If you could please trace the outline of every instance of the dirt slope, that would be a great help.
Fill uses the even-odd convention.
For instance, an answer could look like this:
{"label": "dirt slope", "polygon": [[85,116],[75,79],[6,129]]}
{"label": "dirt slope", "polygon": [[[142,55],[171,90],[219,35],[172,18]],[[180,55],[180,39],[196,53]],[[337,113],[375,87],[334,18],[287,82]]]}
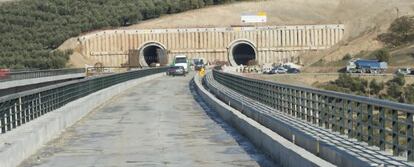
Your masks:
{"label": "dirt slope", "polygon": [[155,28],[178,27],[194,27],[217,26],[221,26],[240,25],[240,15],[244,13],[256,13],[260,11],[266,12],[268,16],[268,21],[267,25],[305,24],[331,23],[329,17],[339,3],[334,0],[320,1],[322,0],[314,0],[310,1],[306,0],[269,0],[267,1],[263,1],[241,2],[219,6],[215,6],[181,13],[172,15],[168,15],[157,19],[146,21],[142,23],[128,27],[129,28]]}

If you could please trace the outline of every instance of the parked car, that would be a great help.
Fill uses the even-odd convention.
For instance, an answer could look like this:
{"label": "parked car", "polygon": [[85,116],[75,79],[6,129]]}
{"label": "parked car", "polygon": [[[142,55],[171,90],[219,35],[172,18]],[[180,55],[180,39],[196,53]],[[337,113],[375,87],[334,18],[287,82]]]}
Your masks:
{"label": "parked car", "polygon": [[276,67],[272,69],[269,73],[270,74],[286,74],[288,70],[286,68],[280,67]]}
{"label": "parked car", "polygon": [[180,76],[185,76],[186,74],[185,70],[183,66],[172,66],[170,67],[169,67],[167,71],[167,75],[173,76],[182,75]]}
{"label": "parked car", "polygon": [[287,73],[294,74],[300,73],[301,71],[299,69],[295,68],[289,68],[287,71]]}
{"label": "parked car", "polygon": [[396,71],[397,74],[408,75],[412,75],[414,71],[414,70],[413,70],[409,68],[401,68]]}

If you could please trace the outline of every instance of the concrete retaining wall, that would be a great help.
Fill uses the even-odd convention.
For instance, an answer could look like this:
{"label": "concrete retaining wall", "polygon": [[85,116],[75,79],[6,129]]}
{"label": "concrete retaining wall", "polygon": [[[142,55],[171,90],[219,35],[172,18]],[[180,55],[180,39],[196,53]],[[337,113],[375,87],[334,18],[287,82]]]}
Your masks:
{"label": "concrete retaining wall", "polygon": [[257,147],[271,157],[274,161],[282,166],[299,166],[303,167],[310,166],[334,166],[334,165],[320,158],[300,147],[292,143],[271,130],[261,125],[252,119],[244,115],[238,111],[227,105],[218,99],[204,88],[201,83],[197,75],[194,79],[197,90],[201,96],[206,102],[211,107],[217,111],[222,118],[224,120],[235,128],[241,133],[245,136]]}
{"label": "concrete retaining wall", "polygon": [[154,42],[164,47],[171,63],[175,55],[184,54],[191,58],[202,58],[206,61],[212,62],[217,60],[228,61],[231,45],[240,40],[247,40],[251,42],[257,52],[256,59],[259,64],[268,63],[277,63],[294,61],[301,53],[308,51],[320,50],[329,48],[342,40],[345,32],[345,26],[341,24],[330,24],[326,25],[300,25],[278,26],[250,27],[226,27],[204,28],[153,29],[110,30],[99,31],[94,32],[78,37],[79,48],[82,48],[81,53],[84,57],[94,62],[101,62],[106,66],[119,66],[125,63],[130,63],[129,58],[138,60],[138,53],[147,44]]}
{"label": "concrete retaining wall", "polygon": [[0,134],[0,167],[13,167],[18,165],[27,158],[33,154],[45,144],[50,141],[59,136],[66,128],[71,126],[91,111],[100,106],[112,98],[130,88],[139,84],[164,75],[163,73],[153,75],[121,83],[99,91],[74,101],[56,110],[23,125],[5,134]]}

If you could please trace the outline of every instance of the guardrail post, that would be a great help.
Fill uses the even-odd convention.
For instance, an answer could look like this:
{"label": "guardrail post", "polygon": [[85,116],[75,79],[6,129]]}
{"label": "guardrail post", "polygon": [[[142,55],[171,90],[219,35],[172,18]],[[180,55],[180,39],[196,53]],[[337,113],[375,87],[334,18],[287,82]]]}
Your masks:
{"label": "guardrail post", "polygon": [[367,124],[368,136],[368,145],[370,146],[374,145],[373,138],[374,137],[373,134],[373,108],[375,108],[371,105],[368,105],[367,108],[367,120],[368,118],[367,122],[368,126]]}
{"label": "guardrail post", "polygon": [[17,117],[16,120],[17,118],[16,122],[17,121],[16,123],[18,127],[19,126],[22,124],[22,117],[21,102],[21,97],[18,98],[15,108]]}
{"label": "guardrail post", "polygon": [[339,108],[338,106],[339,110],[339,131],[341,135],[345,134],[345,113],[344,109],[345,111],[346,101],[345,103],[343,99],[338,99],[340,104]]}
{"label": "guardrail post", "polygon": [[312,94],[307,92],[306,91],[305,101],[306,105],[305,106],[306,116],[305,114],[307,122],[312,122],[312,113],[311,111],[313,107],[312,106],[311,99],[312,101]]}
{"label": "guardrail post", "polygon": [[12,105],[10,109],[11,111],[11,120],[12,118],[11,122],[12,126],[13,129],[17,127],[17,119],[18,115],[17,110],[17,103],[14,99],[13,103],[13,107]]}
{"label": "guardrail post", "polygon": [[6,113],[4,109],[4,103],[0,105],[2,105],[2,107],[0,109],[0,123],[1,131],[0,131],[1,133],[5,133],[6,131]]}
{"label": "guardrail post", "polygon": [[23,102],[22,97],[19,98],[20,106],[20,110],[22,114],[22,124],[25,124],[26,122],[27,116],[26,109],[25,105],[26,105],[24,101]]}
{"label": "guardrail post", "polygon": [[272,96],[275,96],[275,108],[280,111],[283,112],[283,109],[281,107],[281,93],[283,92],[281,92],[279,87],[277,86],[275,86],[275,88],[273,92],[275,94]]}
{"label": "guardrail post", "polygon": [[7,106],[6,116],[7,120],[6,118],[7,131],[10,131],[12,128],[12,124],[11,126],[12,122],[11,124],[12,118],[11,120],[12,115],[11,106]]}
{"label": "guardrail post", "polygon": [[323,127],[323,113],[324,115],[323,111],[324,107],[323,106],[323,99],[321,95],[317,95],[317,105],[318,119],[318,123],[319,127]]}
{"label": "guardrail post", "polygon": [[362,122],[363,121],[362,118],[362,104],[358,102],[356,103],[357,113],[356,129],[357,133],[356,137],[358,141],[362,141],[362,135],[363,131]]}
{"label": "guardrail post", "polygon": [[296,118],[300,118],[299,119],[301,118],[300,107],[301,109],[300,104],[300,91],[298,90],[294,90],[294,103],[295,101],[294,110]]}
{"label": "guardrail post", "polygon": [[399,132],[398,115],[398,111],[394,110],[392,110],[392,141],[393,155],[395,156],[399,155]]}
{"label": "guardrail post", "polygon": [[291,116],[295,116],[294,109],[293,111],[294,105],[294,96],[293,91],[292,89],[286,88],[288,91],[289,92],[288,97],[288,103],[289,107],[288,114],[293,115]]}
{"label": "guardrail post", "polygon": [[414,161],[414,147],[413,124],[413,114],[408,112],[406,114],[406,124],[407,146],[407,157],[408,161]]}
{"label": "guardrail post", "polygon": [[353,105],[354,103],[348,100],[346,101],[347,119],[347,126],[348,124],[347,133],[349,138],[353,138],[354,137],[353,122],[354,122],[353,119]]}
{"label": "guardrail post", "polygon": [[317,95],[312,93],[311,95],[311,99],[312,115],[312,122],[313,124],[317,124],[318,110],[319,110],[317,100]]}
{"label": "guardrail post", "polygon": [[379,146],[380,150],[385,150],[386,148],[386,126],[385,128],[386,123],[385,112],[385,108],[381,107],[379,109],[379,128],[380,126],[379,133]]}
{"label": "guardrail post", "polygon": [[283,103],[282,103],[284,110],[285,113],[290,114],[290,98],[289,93],[287,88],[282,88],[283,94]]}
{"label": "guardrail post", "polygon": [[338,99],[334,98],[333,97],[330,103],[330,122],[332,131],[337,132],[338,130],[338,115],[337,117],[338,109]]}
{"label": "guardrail post", "polygon": [[307,104],[308,106],[307,97],[307,93],[303,91],[301,91],[301,106],[302,120],[307,120],[309,123],[308,118],[308,108]]}
{"label": "guardrail post", "polygon": [[330,122],[330,118],[329,113],[331,110],[331,102],[332,102],[330,97],[325,96],[325,102],[324,107],[325,105],[324,116],[325,128],[329,129],[330,127],[331,129]]}
{"label": "guardrail post", "polygon": [[300,118],[300,95],[297,94],[300,94],[300,91],[296,90],[292,90],[294,91],[294,110],[296,118]]}

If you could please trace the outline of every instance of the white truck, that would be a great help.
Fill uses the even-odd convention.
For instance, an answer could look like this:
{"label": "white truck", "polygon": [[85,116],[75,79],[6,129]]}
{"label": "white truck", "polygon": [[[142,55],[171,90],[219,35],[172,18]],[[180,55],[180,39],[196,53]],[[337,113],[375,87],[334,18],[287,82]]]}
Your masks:
{"label": "white truck", "polygon": [[182,66],[187,74],[189,71],[189,64],[190,64],[188,59],[187,56],[183,55],[179,55],[175,56],[173,64],[175,66]]}

